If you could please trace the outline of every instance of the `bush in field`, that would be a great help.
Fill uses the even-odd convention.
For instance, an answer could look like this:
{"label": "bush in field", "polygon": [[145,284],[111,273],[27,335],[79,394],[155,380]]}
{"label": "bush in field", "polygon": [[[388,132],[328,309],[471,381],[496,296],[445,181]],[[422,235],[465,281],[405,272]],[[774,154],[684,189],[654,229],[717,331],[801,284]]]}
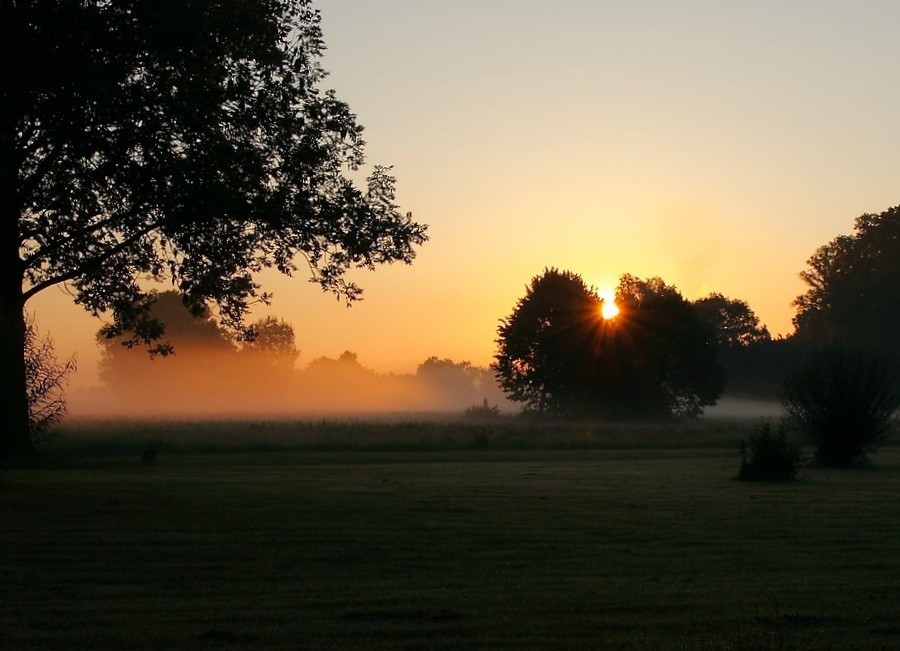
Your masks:
{"label": "bush in field", "polygon": [[750,436],[748,441],[741,440],[741,466],[737,479],[744,480],[794,480],[799,468],[803,461],[801,446],[796,442],[788,438],[783,423],[774,431],[771,424],[767,422],[760,426],[756,433]]}
{"label": "bush in field", "polygon": [[466,418],[474,420],[493,420],[499,418],[501,414],[499,406],[495,405],[490,405],[486,397],[480,405],[473,405],[466,408],[464,413]]}
{"label": "bush in field", "polygon": [[817,446],[816,459],[820,464],[830,466],[849,466],[866,461],[866,455],[876,449],[894,429],[894,415],[900,403],[900,389],[891,371],[875,357],[864,352],[834,345],[818,351],[788,377],[784,386],[783,402],[790,425]]}

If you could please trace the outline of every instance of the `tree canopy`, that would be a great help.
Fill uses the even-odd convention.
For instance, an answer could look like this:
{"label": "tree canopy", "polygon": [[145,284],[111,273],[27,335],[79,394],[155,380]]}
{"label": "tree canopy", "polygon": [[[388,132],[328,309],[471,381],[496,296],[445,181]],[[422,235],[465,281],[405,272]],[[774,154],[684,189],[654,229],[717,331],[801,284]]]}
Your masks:
{"label": "tree canopy", "polygon": [[746,301],[728,298],[720,293],[714,293],[693,302],[697,309],[700,316],[714,328],[720,347],[727,348],[747,347],[771,340],[771,336],[766,326],[762,325],[758,317],[750,307]]}
{"label": "tree canopy", "polygon": [[251,325],[249,339],[243,343],[243,352],[256,356],[269,366],[281,368],[291,368],[301,352],[296,347],[295,333],[292,325],[274,316],[270,316],[259,320]]}
{"label": "tree canopy", "polygon": [[624,274],[615,295],[620,314],[611,320],[601,318],[602,301],[575,273],[548,268],[542,275],[533,278],[524,295],[498,329],[498,347],[494,367],[500,383],[511,399],[524,403],[527,409],[552,416],[629,418],[674,415],[694,416],[716,401],[725,382],[718,360],[715,332],[677,290],[657,278],[642,280]]}
{"label": "tree canopy", "polygon": [[[718,358],[717,333],[701,316],[695,306],[685,299],[675,286],[668,285],[658,277],[643,280],[627,274],[620,279],[615,297],[622,313],[614,322],[614,340],[620,367],[628,381],[616,387],[623,404],[634,414],[671,414],[679,416],[697,416],[708,406],[715,404],[725,385],[725,374]],[[633,395],[629,394],[629,385],[635,386]],[[616,386],[616,379],[614,375],[611,379]]]}
{"label": "tree canopy", "polygon": [[533,278],[523,298],[519,299],[511,315],[502,321],[498,331],[498,348],[494,366],[500,384],[512,400],[525,403],[526,408],[543,414],[571,416],[579,414],[592,406],[590,382],[593,378],[598,340],[602,333],[599,322],[600,299],[587,288],[580,276],[572,272],[546,269],[542,275]]}
{"label": "tree canopy", "polygon": [[47,288],[66,283],[78,303],[94,314],[111,313],[110,335],[129,333],[133,341],[151,346],[162,331],[150,312],[151,299],[145,281],[169,281],[195,313],[213,303],[220,323],[237,330],[250,303],[268,298],[256,282],[256,274],[271,267],[287,274],[307,271],[315,282],[352,302],[362,290],[345,276],[350,269],[397,261],[409,263],[426,238],[425,227],[397,208],[390,169],[376,166],[362,189],[348,175],[364,163],[362,129],[347,105],[320,85],[325,74],[318,61],[324,47],[317,14],[308,0],[184,0],[173,4],[141,0],[67,2],[35,0],[28,2],[0,2],[0,254],[0,361],[9,374],[0,402],[8,424],[0,441],[0,458],[29,453],[24,371],[24,303]]}
{"label": "tree canopy", "polygon": [[797,311],[794,321],[798,337],[807,343],[826,345],[841,342],[890,354],[896,363],[896,342],[900,334],[900,205],[876,214],[863,214],[855,220],[854,235],[841,235],[819,248],[807,262],[808,268],[799,274],[810,289],[794,301]]}

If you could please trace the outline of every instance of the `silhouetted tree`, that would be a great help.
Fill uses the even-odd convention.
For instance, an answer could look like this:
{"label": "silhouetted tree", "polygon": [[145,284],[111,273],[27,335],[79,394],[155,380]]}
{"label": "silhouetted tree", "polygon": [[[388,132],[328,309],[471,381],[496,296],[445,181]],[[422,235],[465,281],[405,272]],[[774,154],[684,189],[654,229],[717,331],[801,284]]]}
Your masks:
{"label": "silhouetted tree", "polygon": [[56,359],[53,343],[49,336],[41,338],[33,320],[29,318],[26,322],[25,357],[26,379],[26,390],[30,421],[30,432],[32,440],[35,444],[46,434],[47,430],[59,422],[65,415],[67,410],[64,389],[68,377],[76,368],[74,357],[62,363]]}
{"label": "silhouetted tree", "polygon": [[657,417],[666,415],[695,416],[719,397],[723,384],[723,372],[716,359],[717,347],[714,329],[702,320],[693,306],[674,288],[657,279],[641,280],[629,275],[622,276],[615,299],[621,313],[614,319],[602,320],[601,301],[576,273],[547,269],[542,276],[535,277],[510,316],[498,328],[498,350],[494,365],[500,384],[512,399],[526,404],[526,408],[547,415],[571,417]]}
{"label": "silhouetted tree", "polygon": [[708,296],[695,301],[694,305],[697,309],[700,316],[714,328],[721,349],[751,346],[758,343],[771,340],[771,336],[765,326],[761,324],[758,317],[744,300],[730,299],[719,293],[713,293]]}
{"label": "silhouetted tree", "polygon": [[855,220],[855,234],[840,236],[818,249],[806,264],[810,267],[799,275],[810,288],[794,302],[798,310],[794,319],[797,335],[801,340],[820,346],[839,342],[876,351],[889,359],[896,366],[900,360],[896,343],[900,335],[900,205],[878,214],[863,214]]}
{"label": "silhouetted tree", "polygon": [[502,416],[499,406],[490,404],[487,398],[484,398],[481,404],[471,405],[464,409],[464,416],[470,420],[483,421],[489,421],[496,420]]}
{"label": "silhouetted tree", "polygon": [[[610,390],[616,394],[627,413],[638,415],[669,414],[692,417],[701,414],[704,407],[715,404],[724,387],[725,373],[718,359],[718,346],[716,332],[701,316],[695,306],[682,297],[676,287],[668,285],[660,278],[640,279],[627,274],[621,277],[616,293],[616,302],[622,312],[613,322],[611,344],[606,348],[614,352],[619,373],[610,374]],[[617,375],[626,378],[625,382],[617,381]]]}
{"label": "silhouetted tree", "polygon": [[601,302],[577,274],[552,268],[534,278],[508,318],[504,319],[498,329],[498,348],[494,366],[499,383],[513,401],[524,402],[526,409],[547,415],[568,416],[582,415],[592,410],[599,398],[594,385],[600,338],[603,334],[600,313]]}
{"label": "silhouetted tree", "polygon": [[349,376],[368,375],[373,373],[369,370],[362,366],[358,359],[358,355],[351,351],[345,351],[336,359],[323,356],[312,360],[306,368],[306,372],[312,375],[322,374],[326,375]]}
{"label": "silhouetted tree", "polygon": [[242,351],[267,364],[277,368],[288,369],[292,368],[299,354],[295,341],[295,335],[293,327],[288,323],[273,316],[269,316],[259,320],[251,325],[248,339],[244,342]]}
{"label": "silhouetted tree", "polygon": [[385,168],[376,167],[364,189],[358,189],[344,173],[363,164],[362,130],[347,105],[319,87],[324,75],[318,60],[323,48],[318,15],[307,0],[82,1],[34,0],[27,2],[0,2],[0,269],[0,364],[6,378],[0,391],[0,410],[5,420],[0,437],[0,458],[30,454],[24,354],[26,301],[51,286],[67,283],[77,302],[93,313],[113,312],[110,334],[132,333],[133,341],[150,345],[161,332],[140,279],[169,277],[194,311],[213,301],[222,325],[238,329],[250,302],[261,297],[254,275],[269,266],[291,274],[298,258],[322,287],[354,301],[361,290],[344,276],[349,268],[397,261],[412,262],[415,246],[425,242],[425,227],[400,212],[394,202],[394,179]]}
{"label": "silhouetted tree", "polygon": [[783,359],[793,347],[782,340],[773,341],[768,330],[745,301],[726,297],[719,293],[713,293],[708,296],[694,301],[694,305],[703,319],[715,329],[719,345],[719,358],[726,372],[729,393],[749,396],[773,398],[778,396],[787,371],[792,363]]}

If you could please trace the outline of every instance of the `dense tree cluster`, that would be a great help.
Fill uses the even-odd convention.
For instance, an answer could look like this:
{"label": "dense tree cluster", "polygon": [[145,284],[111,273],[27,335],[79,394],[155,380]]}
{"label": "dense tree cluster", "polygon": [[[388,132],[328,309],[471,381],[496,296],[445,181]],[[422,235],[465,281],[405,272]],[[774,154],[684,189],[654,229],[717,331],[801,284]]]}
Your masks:
{"label": "dense tree cluster", "polygon": [[629,275],[622,276],[615,298],[621,312],[613,319],[602,318],[602,301],[575,273],[548,268],[541,276],[535,277],[509,317],[499,326],[495,369],[501,385],[512,399],[541,414],[568,417],[650,418],[671,415],[695,416],[719,397],[725,377],[718,363],[715,330],[677,290],[657,278],[642,280]]}
{"label": "dense tree cluster", "polygon": [[758,317],[751,309],[746,301],[728,298],[720,293],[713,293],[708,296],[695,301],[694,305],[698,311],[699,315],[715,329],[720,347],[724,349],[745,348],[771,340],[771,336],[768,330],[760,321]]}

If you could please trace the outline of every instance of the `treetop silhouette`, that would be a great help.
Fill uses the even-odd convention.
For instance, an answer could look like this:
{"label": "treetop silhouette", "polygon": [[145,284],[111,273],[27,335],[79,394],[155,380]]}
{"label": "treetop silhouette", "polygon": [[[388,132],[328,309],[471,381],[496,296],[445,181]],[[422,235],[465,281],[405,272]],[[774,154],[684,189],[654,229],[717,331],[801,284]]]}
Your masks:
{"label": "treetop silhouette", "polygon": [[797,311],[794,321],[797,335],[803,341],[818,345],[829,345],[839,342],[875,350],[893,358],[894,363],[899,362],[895,344],[900,334],[900,205],[876,214],[863,214],[855,220],[853,235],[841,235],[819,248],[807,262],[809,268],[799,274],[810,289],[794,301]]}
{"label": "treetop silhouette", "polygon": [[602,300],[574,273],[551,268],[534,278],[512,312],[499,326],[494,368],[501,385],[511,399],[525,404],[526,409],[545,415],[572,418],[650,418],[666,416],[695,416],[718,399],[724,384],[724,374],[718,362],[715,332],[675,288],[656,278],[642,280],[627,274],[620,279],[615,302],[621,311],[615,319],[601,318]]}

